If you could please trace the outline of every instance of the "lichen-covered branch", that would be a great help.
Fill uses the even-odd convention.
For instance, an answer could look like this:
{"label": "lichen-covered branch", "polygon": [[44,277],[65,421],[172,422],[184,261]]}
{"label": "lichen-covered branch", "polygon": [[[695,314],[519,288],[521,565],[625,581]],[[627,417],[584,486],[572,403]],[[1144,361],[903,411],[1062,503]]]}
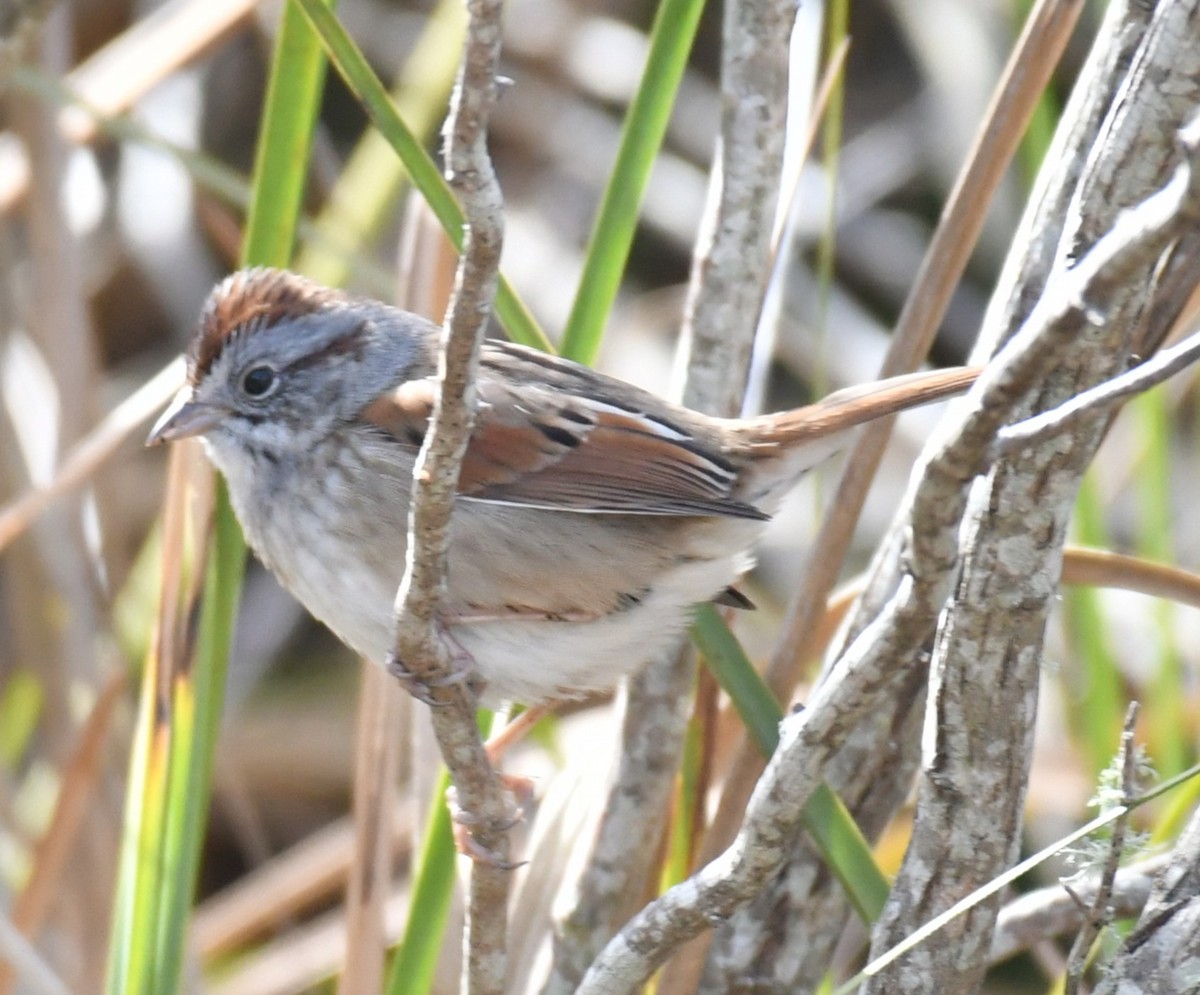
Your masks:
{"label": "lichen-covered branch", "polygon": [[[1049,76],[1064,50],[1081,8],[1077,3],[1043,2],[1036,5],[999,81],[970,156],[961,172],[897,327],[886,372],[909,370],[925,353],[977,236],[986,207]],[[765,971],[770,983],[786,989],[814,987],[827,970],[830,955],[843,931],[849,907],[841,887],[828,872],[815,849],[800,841],[787,867],[762,895],[718,930],[705,977],[705,992],[722,992],[748,971]],[[826,781],[837,791],[869,838],[880,832],[908,792],[917,757],[916,741],[926,681],[926,652],[895,662],[891,686],[881,692],[877,707],[856,728],[826,772]],[[767,676],[777,694],[790,696],[801,666],[814,656],[812,637],[888,437],[888,425],[868,426],[851,452],[825,522],[810,551],[778,646]],[[744,746],[735,766],[739,774],[723,798],[718,823],[732,824],[728,809],[743,808],[752,783],[753,757]],[[716,848],[728,845],[729,834],[711,844]],[[773,950],[788,950],[787,957],[767,955]]]}

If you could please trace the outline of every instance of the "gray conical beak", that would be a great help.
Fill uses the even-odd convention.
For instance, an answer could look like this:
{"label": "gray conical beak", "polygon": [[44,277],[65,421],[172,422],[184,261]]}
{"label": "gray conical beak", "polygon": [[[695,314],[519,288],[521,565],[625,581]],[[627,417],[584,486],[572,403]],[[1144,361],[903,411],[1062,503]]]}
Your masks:
{"label": "gray conical beak", "polygon": [[202,435],[218,425],[226,414],[222,409],[194,400],[191,386],[181,389],[172,402],[153,427],[146,441],[146,446],[153,446],[190,437]]}

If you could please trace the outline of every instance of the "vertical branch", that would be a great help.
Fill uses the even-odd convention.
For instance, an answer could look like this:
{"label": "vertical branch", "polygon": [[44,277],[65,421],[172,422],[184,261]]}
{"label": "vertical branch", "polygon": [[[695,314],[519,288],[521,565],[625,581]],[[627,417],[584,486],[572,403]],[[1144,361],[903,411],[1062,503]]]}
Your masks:
{"label": "vertical branch", "polygon": [[688,406],[714,415],[733,416],[740,411],[757,322],[770,273],[771,240],[781,175],[786,133],[789,41],[797,6],[795,0],[743,0],[726,5],[723,40],[721,88],[721,131],[718,138],[705,223],[696,248],[686,306],[682,347],[687,359],[687,378],[682,401]]}
{"label": "vertical branch", "polygon": [[445,134],[447,178],[463,206],[466,229],[453,300],[446,317],[439,362],[439,393],[428,436],[416,463],[406,571],[397,596],[396,656],[418,681],[438,686],[432,716],[436,735],[476,846],[491,859],[474,863],[471,876],[464,974],[466,992],[500,994],[505,988],[505,942],[508,883],[507,799],[486,755],[475,724],[474,706],[467,688],[452,680],[457,668],[441,632],[437,611],[445,585],[450,520],[459,470],[473,424],[477,357],[494,297],[503,232],[502,198],[486,147],[487,127],[496,95],[496,76],[501,42],[501,0],[470,0],[468,31]]}
{"label": "vertical branch", "polygon": [[[782,168],[786,115],[788,44],[796,6],[794,0],[735,0],[725,7],[721,82],[722,114],[705,219],[693,262],[682,341],[688,367],[684,404],[713,414],[736,415],[741,405],[760,308],[770,270],[771,236]],[[591,960],[629,912],[628,901],[648,875],[655,847],[629,848],[630,839],[653,840],[661,836],[686,728],[694,671],[691,653],[680,652],[631,679],[622,728],[622,757],[589,864],[580,882],[576,904],[563,923],[546,992],[573,991]]]}

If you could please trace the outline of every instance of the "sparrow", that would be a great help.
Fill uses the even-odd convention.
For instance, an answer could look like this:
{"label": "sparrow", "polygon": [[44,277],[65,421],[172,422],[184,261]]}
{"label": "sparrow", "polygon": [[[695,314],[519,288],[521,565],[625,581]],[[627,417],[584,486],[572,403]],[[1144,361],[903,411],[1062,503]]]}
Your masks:
{"label": "sparrow", "polygon": [[[965,391],[980,371],[958,368],[908,375],[845,390],[798,409],[751,418],[718,418],[695,412],[569,360],[508,342],[489,340],[481,346],[475,424],[462,465],[452,520],[446,593],[439,610],[446,635],[470,659],[484,704],[510,700],[533,704],[610,688],[623,676],[671,649],[700,601],[747,604],[730,586],[750,565],[754,543],[796,480],[843,446],[852,429],[864,422]],[[249,545],[285,587],[354,651],[383,664],[392,648],[393,602],[404,570],[413,467],[434,407],[440,327],[416,314],[330,289],[286,271],[257,268],[234,273],[211,291],[187,349],[187,382],[150,433],[148,445],[198,436],[223,476]]]}

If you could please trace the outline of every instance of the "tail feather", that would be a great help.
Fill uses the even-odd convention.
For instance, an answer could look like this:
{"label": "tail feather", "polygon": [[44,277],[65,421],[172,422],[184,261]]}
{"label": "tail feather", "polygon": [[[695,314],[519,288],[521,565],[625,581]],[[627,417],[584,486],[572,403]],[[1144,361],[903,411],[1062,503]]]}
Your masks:
{"label": "tail feather", "polygon": [[751,455],[769,456],[783,446],[833,436],[870,421],[965,392],[979,376],[983,367],[955,367],[945,369],[912,373],[838,391],[811,405],[789,411],[748,419],[740,423],[737,433],[746,444]]}

